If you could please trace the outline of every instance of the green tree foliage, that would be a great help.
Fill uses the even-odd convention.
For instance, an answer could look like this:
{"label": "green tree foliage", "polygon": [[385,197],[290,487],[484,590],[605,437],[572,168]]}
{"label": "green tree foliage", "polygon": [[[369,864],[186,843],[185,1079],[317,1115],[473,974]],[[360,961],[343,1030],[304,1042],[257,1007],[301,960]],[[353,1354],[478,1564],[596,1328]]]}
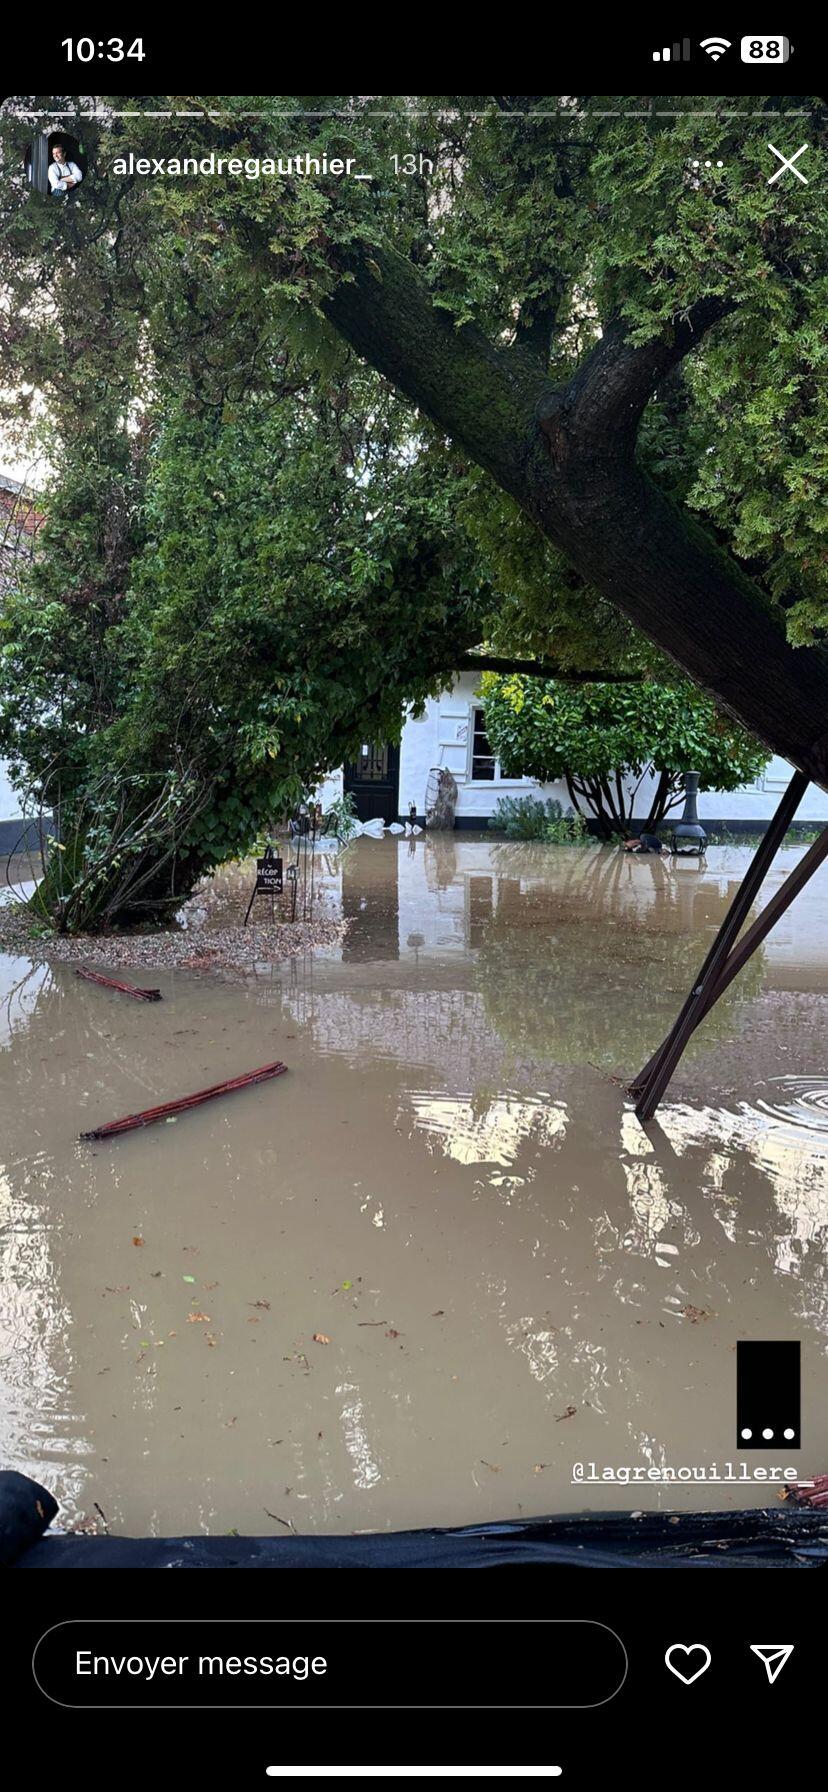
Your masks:
{"label": "green tree foliage", "polygon": [[[181,414],[165,418],[142,456],[140,506],[125,591],[74,589],[73,568],[81,533],[65,524],[65,507],[56,494],[44,554],[33,563],[29,585],[9,598],[0,635],[3,682],[0,741],[61,815],[64,840],[77,840],[77,849],[54,862],[61,924],[76,926],[180,899],[201,872],[247,848],[265,823],[285,813],[326,770],[353,755],[362,739],[398,737],[404,703],[420,704],[481,629],[476,573],[450,552],[449,493],[389,449],[354,468],[341,452],[342,415],[326,430],[318,392],[292,393],[279,404],[251,398],[225,418]],[[165,824],[159,876],[150,876],[152,845],[136,822],[149,806]],[[84,510],[84,538],[91,518],[95,468],[83,472],[68,508]],[[127,842],[131,876],[122,890]],[[53,899],[47,883],[40,905]]]}
{"label": "green tree foliage", "polygon": [[453,663],[479,627],[474,573],[448,552],[447,493],[392,454],[379,465],[343,466],[337,431],[325,432],[317,403],[299,403],[294,395],[280,406],[255,402],[205,436],[202,424],[186,419],[162,432],[145,502],[147,546],[134,568],[133,601],[122,648],[137,667],[133,706],[119,721],[126,753],[150,750],[163,764],[173,720],[197,773],[213,792],[195,835],[210,863],[247,844],[264,816],[284,812],[329,768],[352,756],[363,738],[398,738],[404,699],[418,705],[439,682],[434,667]]}
{"label": "green tree foliage", "polygon": [[[715,327],[689,331],[693,350],[650,381],[633,450],[657,493],[679,506],[689,531],[699,517],[739,596],[748,588],[776,631],[809,643],[828,621],[826,548],[825,211],[795,182],[767,188],[764,102],[726,99],[666,120],[645,100],[637,123],[581,100],[246,96],[188,101],[188,119],[164,126],[164,95],[83,121],[88,176],[76,199],[58,203],[31,193],[21,169],[28,126],[3,116],[0,184],[0,420],[22,451],[37,440],[47,449],[47,526],[30,583],[10,595],[0,625],[0,745],[48,805],[58,791],[68,841],[60,874],[61,923],[175,897],[369,730],[394,738],[405,702],[422,700],[461,653],[485,640],[501,651],[638,670],[657,680],[659,701],[673,669],[631,623],[624,578],[593,563],[589,515],[572,529],[546,525],[550,453],[537,418],[564,388],[575,401],[584,370],[614,331],[657,359],[679,322],[710,301]],[[225,171],[136,178],[123,157],[225,157]],[[275,167],[275,157],[350,157],[369,181]],[[817,102],[797,99],[797,138],[808,133],[817,174],[826,135]],[[774,127],[786,142],[788,101],[774,102]],[[697,675],[716,687],[716,645]],[[155,871],[146,815],[162,826]],[[394,173],[392,157],[414,157],[412,175]],[[87,890],[69,920],[69,895]]]}
{"label": "green tree foliage", "polygon": [[[4,271],[11,281],[5,357],[38,386],[66,385],[66,362],[82,405],[104,388],[103,355],[143,362],[133,388],[162,376],[213,402],[231,380],[267,390],[286,342],[330,364],[344,351],[324,313],[334,293],[353,279],[354,264],[390,244],[420,271],[440,309],[457,323],[515,347],[515,370],[540,362],[551,383],[570,375],[612,317],[622,319],[634,341],[651,342],[702,293],[720,297],[732,312],[683,367],[663,381],[647,410],[639,450],[662,488],[705,517],[786,610],[797,632],[818,626],[828,587],[824,501],[828,392],[824,319],[828,282],[825,210],[796,182],[767,186],[768,128],[760,99],[686,100],[686,114],[661,118],[655,101],[629,100],[630,120],[590,101],[547,99],[435,98],[304,96],[311,117],[297,128],[295,97],[246,96],[162,136],[166,156],[236,158],[233,174],[144,178],[118,172],[120,156],[158,155],[162,144],[155,118],[102,116],[85,125],[89,172],[81,202],[61,208],[27,193],[20,163],[26,128],[17,119],[3,122],[8,179],[4,187]],[[546,640],[558,622],[559,586],[575,576],[526,521],[485,479],[478,528],[493,555],[501,544],[508,576],[497,581],[503,593],[546,598]],[[290,173],[248,177],[253,156],[261,169],[298,152],[352,159],[371,181]],[[817,179],[826,131],[818,100],[799,99],[794,129],[809,137]],[[428,156],[432,172],[395,175],[391,158]],[[457,477],[468,477],[470,511],[482,474],[455,454]],[[579,580],[580,616],[594,598]]]}
{"label": "green tree foliage", "polygon": [[[627,685],[594,684],[576,685],[512,675],[507,677],[485,674],[482,681],[488,739],[507,777],[530,775],[545,783],[565,779],[575,811],[592,819],[605,838],[614,832],[628,833],[634,820],[653,830],[682,799],[684,771],[699,771],[702,787],[731,791],[755,778],[769,757],[758,742],[716,708],[710,698],[686,681],[661,682],[649,679]],[[642,782],[652,780],[644,813],[635,810]]]}

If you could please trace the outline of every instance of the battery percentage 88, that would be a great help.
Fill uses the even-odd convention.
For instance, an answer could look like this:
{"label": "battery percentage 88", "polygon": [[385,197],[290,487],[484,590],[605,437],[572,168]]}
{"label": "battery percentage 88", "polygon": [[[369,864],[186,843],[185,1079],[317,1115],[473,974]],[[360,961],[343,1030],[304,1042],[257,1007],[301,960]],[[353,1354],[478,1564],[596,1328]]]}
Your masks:
{"label": "battery percentage 88", "polygon": [[787,63],[792,52],[789,37],[781,35],[752,35],[741,37],[741,62],[759,63],[764,65],[776,63]]}

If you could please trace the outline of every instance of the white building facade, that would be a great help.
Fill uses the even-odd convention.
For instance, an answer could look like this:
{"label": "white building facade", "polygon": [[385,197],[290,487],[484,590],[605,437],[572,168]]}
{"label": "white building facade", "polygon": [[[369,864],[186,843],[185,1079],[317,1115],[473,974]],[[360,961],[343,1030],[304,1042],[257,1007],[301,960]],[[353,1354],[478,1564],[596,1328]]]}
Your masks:
{"label": "white building facade", "polygon": [[[353,792],[362,820],[381,811],[371,800],[373,781],[385,820],[407,820],[412,804],[422,821],[429,773],[435,768],[446,767],[459,787],[455,824],[460,829],[486,829],[501,797],[531,795],[540,799],[557,798],[566,813],[572,806],[563,781],[543,785],[533,778],[504,778],[486,740],[483,707],[477,673],[461,673],[434,699],[429,699],[423,715],[406,719],[398,753],[364,743],[361,760],[327,777],[319,793],[323,806],[346,788]],[[759,832],[770,820],[793,773],[792,765],[775,755],[755,781],[732,793],[702,789],[697,807],[704,826]],[[828,793],[811,783],[797,813],[797,824],[808,826],[828,825]],[[646,814],[648,785],[641,786],[635,813]]]}
{"label": "white building facade", "polygon": [[[429,700],[422,715],[405,720],[399,749],[366,742],[357,762],[326,777],[318,794],[324,807],[347,787],[353,793],[361,819],[382,814],[386,821],[408,819],[412,804],[422,822],[429,774],[435,768],[446,767],[459,787],[455,821],[457,829],[486,829],[501,797],[529,795],[559,800],[565,813],[572,807],[564,782],[541,784],[533,778],[504,778],[486,739],[478,676],[462,672],[437,698]],[[733,793],[701,790],[698,805],[700,820],[709,829],[761,832],[772,816],[793,774],[793,766],[774,756],[757,779]],[[20,803],[0,760],[0,852],[9,852],[21,835]],[[796,823],[806,827],[828,825],[828,794],[812,783],[797,811]],[[645,815],[648,789],[643,784],[635,810]]]}

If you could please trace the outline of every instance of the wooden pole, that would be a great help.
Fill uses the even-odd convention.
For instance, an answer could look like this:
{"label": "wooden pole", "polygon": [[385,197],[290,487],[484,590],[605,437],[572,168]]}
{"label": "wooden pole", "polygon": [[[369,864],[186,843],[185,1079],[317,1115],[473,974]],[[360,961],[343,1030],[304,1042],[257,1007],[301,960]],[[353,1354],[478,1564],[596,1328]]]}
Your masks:
{"label": "wooden pole", "polygon": [[285,1073],[287,1068],[282,1062],[275,1062],[189,1095],[125,1117],[80,1134],[81,1142],[105,1140],[122,1134],[178,1115],[215,1098],[255,1085]]}
{"label": "wooden pole", "polygon": [[76,975],[82,979],[137,999],[153,1002],[163,1000],[159,989],[138,986],[126,980],[117,980],[92,971],[84,967],[76,967]]}

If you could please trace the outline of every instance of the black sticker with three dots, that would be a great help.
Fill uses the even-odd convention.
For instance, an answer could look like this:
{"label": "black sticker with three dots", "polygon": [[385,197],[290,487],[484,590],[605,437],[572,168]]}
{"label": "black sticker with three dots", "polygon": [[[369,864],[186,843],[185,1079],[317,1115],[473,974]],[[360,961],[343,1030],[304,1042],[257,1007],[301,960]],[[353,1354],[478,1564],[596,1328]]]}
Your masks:
{"label": "black sticker with three dots", "polygon": [[800,1448],[800,1341],[739,1341],[737,1345],[737,1442],[742,1449],[769,1450],[786,1443],[792,1449]]}

